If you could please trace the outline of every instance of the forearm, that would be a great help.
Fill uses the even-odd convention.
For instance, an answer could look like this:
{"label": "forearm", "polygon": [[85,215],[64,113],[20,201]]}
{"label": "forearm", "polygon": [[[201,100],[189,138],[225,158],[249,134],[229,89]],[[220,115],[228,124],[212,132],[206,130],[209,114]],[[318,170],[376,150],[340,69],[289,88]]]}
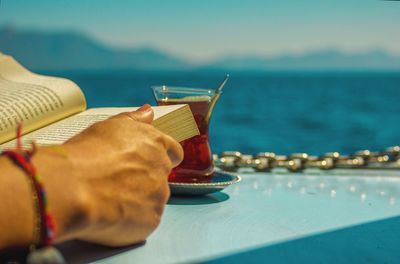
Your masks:
{"label": "forearm", "polygon": [[[51,212],[54,217],[56,225],[56,242],[74,238],[78,236],[79,232],[83,229],[86,224],[82,193],[80,193],[74,168],[67,155],[59,154],[52,147],[48,148],[41,148],[33,155],[32,162],[43,181],[50,207]],[[25,247],[31,244],[34,240],[35,219],[39,217],[36,212],[33,197],[33,190],[29,179],[25,172],[5,157],[0,157],[0,234],[0,249],[15,247]]]}

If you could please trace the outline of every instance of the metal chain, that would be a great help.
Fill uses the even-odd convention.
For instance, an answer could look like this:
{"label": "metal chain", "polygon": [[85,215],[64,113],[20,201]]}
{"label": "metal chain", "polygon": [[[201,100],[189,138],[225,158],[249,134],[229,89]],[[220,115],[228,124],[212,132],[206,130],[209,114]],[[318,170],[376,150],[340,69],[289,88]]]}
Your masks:
{"label": "metal chain", "polygon": [[293,172],[298,172],[310,168],[315,168],[323,170],[327,170],[340,168],[345,169],[400,169],[400,146],[387,147],[384,151],[378,152],[374,152],[367,150],[358,151],[351,155],[342,155],[337,152],[330,152],[320,156],[311,156],[306,153],[294,153],[290,155],[277,155],[271,152],[263,152],[256,155],[244,155],[237,151],[231,152],[225,152],[220,155],[213,155],[214,162],[215,166],[228,171],[236,171],[240,168],[251,168],[259,172],[267,172],[275,168],[284,168]]}

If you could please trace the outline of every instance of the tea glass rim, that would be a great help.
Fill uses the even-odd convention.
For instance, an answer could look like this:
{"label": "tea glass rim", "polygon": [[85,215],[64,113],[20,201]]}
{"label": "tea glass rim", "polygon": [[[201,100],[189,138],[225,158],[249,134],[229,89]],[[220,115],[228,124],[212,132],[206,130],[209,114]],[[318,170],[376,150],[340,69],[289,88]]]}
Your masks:
{"label": "tea glass rim", "polygon": [[209,95],[214,95],[216,90],[204,88],[194,88],[179,86],[178,86],[158,85],[156,86],[151,86],[152,89],[155,94],[156,92],[163,93],[174,93],[179,94],[177,93],[186,94],[203,93]]}

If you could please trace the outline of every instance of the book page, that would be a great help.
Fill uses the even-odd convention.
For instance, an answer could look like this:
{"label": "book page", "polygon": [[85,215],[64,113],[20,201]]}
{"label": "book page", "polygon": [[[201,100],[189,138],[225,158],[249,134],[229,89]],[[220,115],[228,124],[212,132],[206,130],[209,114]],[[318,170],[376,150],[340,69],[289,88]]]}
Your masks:
{"label": "book page", "polygon": [[79,87],[71,81],[61,78],[44,76],[33,73],[23,67],[11,57],[0,54],[0,143],[5,142],[11,139],[15,138],[15,133],[18,123],[23,122],[23,134],[32,131],[79,112],[83,111],[86,107],[86,102],[83,94]]}
{"label": "book page", "polygon": [[[72,116],[33,132],[26,135],[22,138],[23,147],[29,148],[32,141],[34,140],[37,144],[41,145],[60,144],[66,141],[83,130],[96,122],[104,120],[119,113],[124,112],[134,111],[138,109],[138,107],[120,107],[116,108],[93,108]],[[169,105],[171,106],[153,107],[154,113],[154,121],[178,109],[187,106],[185,105]],[[14,139],[4,144],[0,145],[0,150],[13,148],[17,145]]]}

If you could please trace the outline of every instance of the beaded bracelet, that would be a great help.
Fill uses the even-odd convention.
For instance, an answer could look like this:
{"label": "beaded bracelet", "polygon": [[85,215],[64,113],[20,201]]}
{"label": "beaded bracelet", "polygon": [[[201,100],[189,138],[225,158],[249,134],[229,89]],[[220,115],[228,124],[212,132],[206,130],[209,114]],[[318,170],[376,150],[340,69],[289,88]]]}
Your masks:
{"label": "beaded bracelet", "polygon": [[32,150],[23,150],[21,139],[22,124],[17,127],[17,146],[16,150],[5,150],[0,154],[8,157],[9,158],[28,175],[32,188],[34,206],[36,211],[35,227],[33,231],[34,233],[34,241],[30,248],[32,251],[37,247],[42,247],[50,245],[55,241],[55,224],[53,216],[50,211],[47,197],[43,183],[42,178],[40,177],[31,161],[31,157],[36,153],[36,145],[32,144]]}

